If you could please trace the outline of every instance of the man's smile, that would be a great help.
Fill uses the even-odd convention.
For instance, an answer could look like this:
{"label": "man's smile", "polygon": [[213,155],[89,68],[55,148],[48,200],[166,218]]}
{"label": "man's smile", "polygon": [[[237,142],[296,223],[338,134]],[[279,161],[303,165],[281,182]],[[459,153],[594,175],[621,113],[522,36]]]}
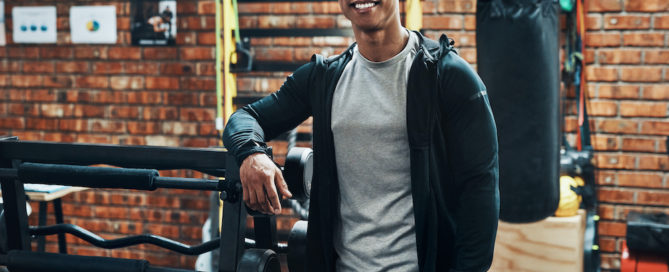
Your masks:
{"label": "man's smile", "polygon": [[359,1],[349,4],[349,6],[354,8],[357,11],[362,12],[366,11],[371,8],[375,6],[380,4],[380,2],[378,1]]}

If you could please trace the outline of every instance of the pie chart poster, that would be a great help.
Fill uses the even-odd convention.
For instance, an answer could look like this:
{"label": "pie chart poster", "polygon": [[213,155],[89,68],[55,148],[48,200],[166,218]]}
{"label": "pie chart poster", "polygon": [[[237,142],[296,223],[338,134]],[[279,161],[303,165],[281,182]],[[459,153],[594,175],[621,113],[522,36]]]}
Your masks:
{"label": "pie chart poster", "polygon": [[116,12],[115,6],[75,6],[70,9],[70,15],[71,37],[72,43],[106,44],[115,44],[117,40],[117,35]]}
{"label": "pie chart poster", "polygon": [[177,33],[177,27],[176,0],[131,0],[131,32],[133,45],[145,45],[149,46],[156,45],[174,45]]}

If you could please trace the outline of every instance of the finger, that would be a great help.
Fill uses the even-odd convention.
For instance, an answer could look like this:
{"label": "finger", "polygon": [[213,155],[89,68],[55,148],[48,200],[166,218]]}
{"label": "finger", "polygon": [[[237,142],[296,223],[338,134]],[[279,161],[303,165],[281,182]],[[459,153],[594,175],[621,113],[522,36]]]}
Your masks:
{"label": "finger", "polygon": [[258,200],[257,199],[255,190],[253,190],[253,187],[249,185],[248,187],[247,185],[249,201],[247,204],[251,209],[256,211],[260,211],[259,206]]}
{"label": "finger", "polygon": [[251,205],[249,195],[249,191],[248,186],[245,185],[245,183],[242,183],[243,200],[246,205],[250,207],[251,207]]}
{"label": "finger", "polygon": [[280,170],[277,169],[275,176],[276,176],[275,180],[276,186],[279,190],[281,193],[283,198],[291,198],[292,194],[289,190],[287,184],[284,179]]}
{"label": "finger", "polygon": [[258,207],[258,211],[260,211],[267,214],[268,213],[270,213],[270,208],[269,210],[267,198],[263,189],[261,187],[259,190],[255,190],[256,199]]}
{"label": "finger", "polygon": [[279,199],[276,188],[273,183],[270,181],[265,183],[265,191],[267,192],[267,196],[269,200],[268,202],[270,205],[271,212],[274,214],[279,214],[281,211],[281,207]]}

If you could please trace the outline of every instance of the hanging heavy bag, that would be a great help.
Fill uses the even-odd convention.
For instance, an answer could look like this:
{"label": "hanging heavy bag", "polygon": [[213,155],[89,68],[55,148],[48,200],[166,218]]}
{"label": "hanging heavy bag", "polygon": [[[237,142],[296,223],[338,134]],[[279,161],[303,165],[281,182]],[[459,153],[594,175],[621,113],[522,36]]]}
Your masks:
{"label": "hanging heavy bag", "polygon": [[478,0],[476,17],[477,29],[476,35],[478,71],[486,86],[498,130],[500,174],[500,219],[509,222],[531,222],[543,219],[553,214],[557,210],[559,199],[559,146],[560,142],[559,117],[559,70],[558,7],[553,0]]}

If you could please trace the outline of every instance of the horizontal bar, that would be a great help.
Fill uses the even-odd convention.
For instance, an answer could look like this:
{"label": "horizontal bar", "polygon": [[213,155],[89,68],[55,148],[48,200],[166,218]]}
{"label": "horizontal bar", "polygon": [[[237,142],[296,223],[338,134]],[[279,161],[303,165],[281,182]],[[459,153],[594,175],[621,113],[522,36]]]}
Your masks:
{"label": "horizontal bar", "polygon": [[219,183],[224,182],[223,180],[203,179],[187,178],[165,177],[157,177],[153,183],[159,188],[185,189],[192,190],[206,190],[215,191],[219,190]]}
{"label": "horizontal bar", "polygon": [[[288,245],[285,243],[277,243],[275,247],[271,249],[273,250],[278,254],[283,254],[288,253]],[[247,238],[245,238],[245,248],[247,249],[252,248],[256,248],[256,244],[255,240]]]}
{"label": "horizontal bar", "polygon": [[75,225],[69,224],[59,224],[43,227],[39,227],[29,226],[29,233],[36,236],[51,235],[62,233],[68,233],[84,240],[97,247],[111,249],[125,247],[141,244],[151,244],[176,252],[187,255],[198,255],[215,249],[220,246],[220,238],[208,241],[204,243],[194,246],[189,246],[164,237],[149,234],[130,236],[111,240],[107,240],[87,230]]}
{"label": "horizontal bar", "polygon": [[260,37],[316,37],[339,36],[352,37],[353,35],[352,29],[348,28],[293,28],[283,29],[255,28],[249,28],[247,29],[240,29],[240,36],[245,37],[255,38]]}
{"label": "horizontal bar", "polygon": [[170,169],[190,169],[217,176],[225,176],[226,150],[218,148],[196,148],[145,146],[129,146],[94,144],[15,141],[0,141],[0,159],[14,159],[33,162],[85,165],[96,164],[107,164],[121,167],[155,169],[161,170]]}

